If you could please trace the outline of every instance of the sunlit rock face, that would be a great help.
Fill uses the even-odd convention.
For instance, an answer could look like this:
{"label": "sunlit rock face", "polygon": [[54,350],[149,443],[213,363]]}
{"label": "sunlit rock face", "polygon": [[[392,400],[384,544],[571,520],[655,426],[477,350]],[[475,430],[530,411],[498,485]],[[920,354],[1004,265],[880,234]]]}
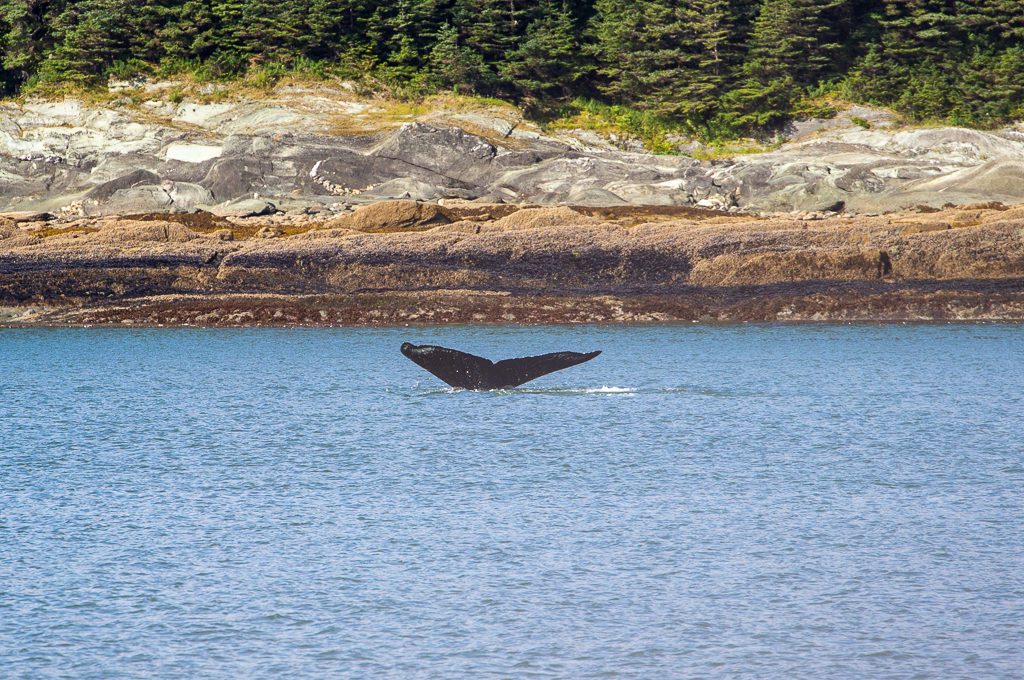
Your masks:
{"label": "sunlit rock face", "polygon": [[[848,212],[872,213],[923,205],[936,207],[984,201],[1024,202],[1024,134],[1011,130],[984,132],[954,128],[897,129],[883,115],[860,108],[834,120],[794,124],[789,141],[771,152],[700,161],[685,155],[654,156],[583,130],[547,131],[528,122],[513,108],[478,111],[433,111],[405,117],[389,115],[370,102],[352,101],[349,93],[325,89],[275,91],[264,100],[209,103],[154,101],[99,105],[74,100],[0,104],[0,210],[46,210],[64,216],[190,211],[244,199],[266,200],[283,210],[324,209],[385,199],[437,200],[442,198],[536,204],[686,206],[755,211],[821,210],[841,203]],[[874,126],[869,129],[849,122],[854,119]]]}

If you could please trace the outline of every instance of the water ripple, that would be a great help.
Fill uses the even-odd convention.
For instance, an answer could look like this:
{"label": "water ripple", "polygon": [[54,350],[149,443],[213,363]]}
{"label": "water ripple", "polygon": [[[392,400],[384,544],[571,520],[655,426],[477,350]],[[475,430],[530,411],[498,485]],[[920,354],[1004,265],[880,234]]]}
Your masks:
{"label": "water ripple", "polygon": [[[1012,326],[695,326],[691,325],[283,330],[3,330],[0,340],[0,677],[427,677],[1016,678],[1024,664],[1023,440],[1024,335]],[[397,353],[404,340],[453,346],[492,357],[581,348],[602,348],[599,359],[512,390],[477,392],[446,389]]]}

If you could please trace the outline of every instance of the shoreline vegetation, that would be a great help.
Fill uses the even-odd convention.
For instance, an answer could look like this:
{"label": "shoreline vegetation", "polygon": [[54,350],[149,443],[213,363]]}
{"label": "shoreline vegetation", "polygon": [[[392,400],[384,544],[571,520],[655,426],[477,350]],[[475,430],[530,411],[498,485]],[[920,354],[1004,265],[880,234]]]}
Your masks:
{"label": "shoreline vegetation", "polygon": [[501,0],[402,0],[388,4],[364,0],[309,0],[279,4],[262,0],[96,0],[31,2],[0,0],[0,92],[7,96],[51,96],[104,87],[112,79],[171,78],[202,83],[234,83],[260,91],[289,78],[353,81],[364,93],[377,92],[412,102],[437,93],[483,96],[514,102],[540,121],[566,121],[619,128],[639,138],[654,152],[672,151],[674,136],[686,136],[707,144],[747,137],[772,138],[788,120],[833,115],[838,101],[892,108],[906,122],[990,128],[1024,117],[1024,15],[1017,0],[973,0],[955,3],[932,0],[644,0],[546,0],[536,3]]}

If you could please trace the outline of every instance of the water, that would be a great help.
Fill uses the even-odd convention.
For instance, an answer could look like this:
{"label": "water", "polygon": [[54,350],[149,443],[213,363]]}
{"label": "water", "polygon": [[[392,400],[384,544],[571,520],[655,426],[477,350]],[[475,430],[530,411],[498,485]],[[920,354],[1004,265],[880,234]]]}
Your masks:
{"label": "water", "polygon": [[[462,327],[373,330],[0,330],[0,676],[7,678],[384,677],[1019,678],[1024,660],[1024,327],[956,326],[868,326]],[[449,390],[398,353],[401,341],[450,345],[494,357],[568,349],[604,349],[601,358],[514,390],[485,394]]]}

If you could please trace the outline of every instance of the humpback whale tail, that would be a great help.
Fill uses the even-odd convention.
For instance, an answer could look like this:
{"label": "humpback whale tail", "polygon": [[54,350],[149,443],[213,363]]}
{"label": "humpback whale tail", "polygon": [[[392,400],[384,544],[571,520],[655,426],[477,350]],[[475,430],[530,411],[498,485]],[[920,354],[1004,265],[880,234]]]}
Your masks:
{"label": "humpback whale tail", "polygon": [[407,342],[401,345],[402,354],[452,387],[471,389],[497,389],[515,387],[544,375],[588,361],[599,355],[600,351],[586,353],[570,352],[558,352],[535,356],[502,360],[496,363],[487,359],[445,347],[427,345],[417,346]]}

